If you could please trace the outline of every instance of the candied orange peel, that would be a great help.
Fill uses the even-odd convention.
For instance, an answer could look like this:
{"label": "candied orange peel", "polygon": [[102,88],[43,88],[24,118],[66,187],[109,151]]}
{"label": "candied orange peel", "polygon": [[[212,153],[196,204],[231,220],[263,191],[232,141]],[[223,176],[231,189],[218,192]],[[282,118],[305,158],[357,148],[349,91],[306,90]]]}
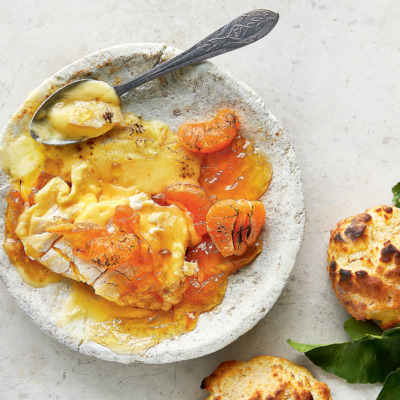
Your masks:
{"label": "candied orange peel", "polygon": [[218,112],[213,119],[205,122],[184,124],[179,128],[178,133],[180,143],[187,149],[192,152],[211,153],[218,151],[229,145],[236,135],[239,125],[239,119],[233,111],[225,109]]}

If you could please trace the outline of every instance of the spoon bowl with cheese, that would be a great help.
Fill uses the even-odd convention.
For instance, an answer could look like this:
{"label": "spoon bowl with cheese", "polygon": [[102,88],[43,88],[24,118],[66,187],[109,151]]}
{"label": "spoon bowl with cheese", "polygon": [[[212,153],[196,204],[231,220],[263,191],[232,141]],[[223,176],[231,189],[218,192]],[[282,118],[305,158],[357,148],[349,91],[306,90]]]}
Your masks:
{"label": "spoon bowl with cheese", "polygon": [[65,145],[80,142],[103,135],[117,125],[124,125],[123,118],[119,105],[120,100],[114,88],[105,82],[85,79],[73,82],[63,87],[51,95],[36,112],[32,120],[30,127],[31,136],[40,143],[51,145]]}

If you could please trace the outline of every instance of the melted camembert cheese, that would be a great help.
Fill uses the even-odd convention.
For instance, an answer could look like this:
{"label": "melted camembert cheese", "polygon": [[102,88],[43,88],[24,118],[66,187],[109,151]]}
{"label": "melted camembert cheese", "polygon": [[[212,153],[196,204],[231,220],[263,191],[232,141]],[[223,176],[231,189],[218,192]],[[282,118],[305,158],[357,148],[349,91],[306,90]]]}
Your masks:
{"label": "melted camembert cheese", "polygon": [[76,140],[87,139],[97,137],[111,130],[114,126],[123,124],[124,120],[119,105],[120,101],[115,89],[106,83],[101,81],[90,80],[76,83],[70,88],[64,89],[60,98],[53,104],[49,108],[41,110],[35,117],[31,125],[31,131],[39,138],[47,143],[51,143],[54,140]]}

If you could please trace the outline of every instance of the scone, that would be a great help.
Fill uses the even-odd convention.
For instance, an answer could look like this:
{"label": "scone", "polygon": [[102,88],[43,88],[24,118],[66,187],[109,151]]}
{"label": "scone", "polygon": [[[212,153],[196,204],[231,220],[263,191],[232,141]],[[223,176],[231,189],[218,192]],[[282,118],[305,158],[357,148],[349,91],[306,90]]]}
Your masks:
{"label": "scone", "polygon": [[203,380],[201,388],[207,390],[212,394],[205,400],[319,400],[331,400],[330,391],[326,384],[316,380],[308,370],[293,363],[285,359],[267,356],[260,356],[254,358],[247,362],[229,361],[224,362],[208,377]]}
{"label": "scone", "polygon": [[400,323],[400,209],[387,206],[380,206],[369,209],[364,213],[342,220],[332,232],[328,252],[329,272],[333,287],[339,300],[356,320],[375,320],[384,329],[389,329]]}

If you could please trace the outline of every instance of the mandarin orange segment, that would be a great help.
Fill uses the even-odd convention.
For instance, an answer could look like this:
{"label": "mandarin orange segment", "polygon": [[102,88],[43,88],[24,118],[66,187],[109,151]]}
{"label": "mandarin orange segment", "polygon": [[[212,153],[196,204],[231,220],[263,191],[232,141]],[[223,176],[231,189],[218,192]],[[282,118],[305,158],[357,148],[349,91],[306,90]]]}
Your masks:
{"label": "mandarin orange segment", "polygon": [[190,212],[196,232],[201,236],[207,233],[206,222],[206,216],[209,209],[215,203],[214,199],[209,197],[205,191],[199,186],[183,183],[178,183],[166,186],[163,190],[162,196],[158,195],[152,197],[154,201],[155,201],[161,205],[170,204],[175,204],[184,210]]}
{"label": "mandarin orange segment", "polygon": [[255,148],[251,141],[245,139],[239,134],[229,146],[222,150],[215,153],[206,155],[202,163],[201,172],[199,179],[200,184],[208,194],[217,196],[220,200],[225,199],[238,199],[257,200],[268,188],[271,180],[273,171],[272,166],[267,157],[262,150]]}
{"label": "mandarin orange segment", "polygon": [[212,206],[206,217],[207,230],[212,240],[223,256],[240,255],[245,252],[249,244],[254,244],[258,236],[265,219],[265,210],[263,204],[257,201],[250,201],[239,199],[241,200],[222,200]]}
{"label": "mandarin orange segment", "polygon": [[234,228],[239,211],[237,206],[237,202],[233,200],[225,200],[218,202],[212,206],[207,214],[206,219],[207,231],[216,246],[223,256],[227,256],[235,254],[233,239]]}
{"label": "mandarin orange segment", "polygon": [[118,236],[104,237],[97,238],[87,243],[87,253],[92,262],[100,266],[110,268],[114,268],[130,260],[134,257],[138,257],[140,253],[139,242],[138,237],[130,233],[126,233]]}
{"label": "mandarin orange segment", "polygon": [[236,134],[239,126],[239,122],[238,118],[233,111],[224,109],[218,112],[212,120],[199,123],[187,124],[182,125],[178,130],[178,134],[180,142],[186,149],[193,152],[210,153],[218,151],[224,148],[232,141]]}
{"label": "mandarin orange segment", "polygon": [[117,206],[112,221],[115,232],[111,233],[100,225],[90,222],[80,222],[75,224],[68,222],[61,221],[56,225],[48,228],[46,231],[60,234],[69,239],[72,245],[74,254],[90,260],[100,266],[107,268],[115,268],[128,261],[133,262],[140,260],[141,262],[148,258],[149,248],[146,241],[141,236],[139,231],[140,215],[128,206]]}
{"label": "mandarin orange segment", "polygon": [[250,227],[249,232],[247,238],[247,245],[251,245],[255,243],[257,239],[266,217],[266,212],[264,206],[260,201],[256,201],[249,202],[251,208]]}

